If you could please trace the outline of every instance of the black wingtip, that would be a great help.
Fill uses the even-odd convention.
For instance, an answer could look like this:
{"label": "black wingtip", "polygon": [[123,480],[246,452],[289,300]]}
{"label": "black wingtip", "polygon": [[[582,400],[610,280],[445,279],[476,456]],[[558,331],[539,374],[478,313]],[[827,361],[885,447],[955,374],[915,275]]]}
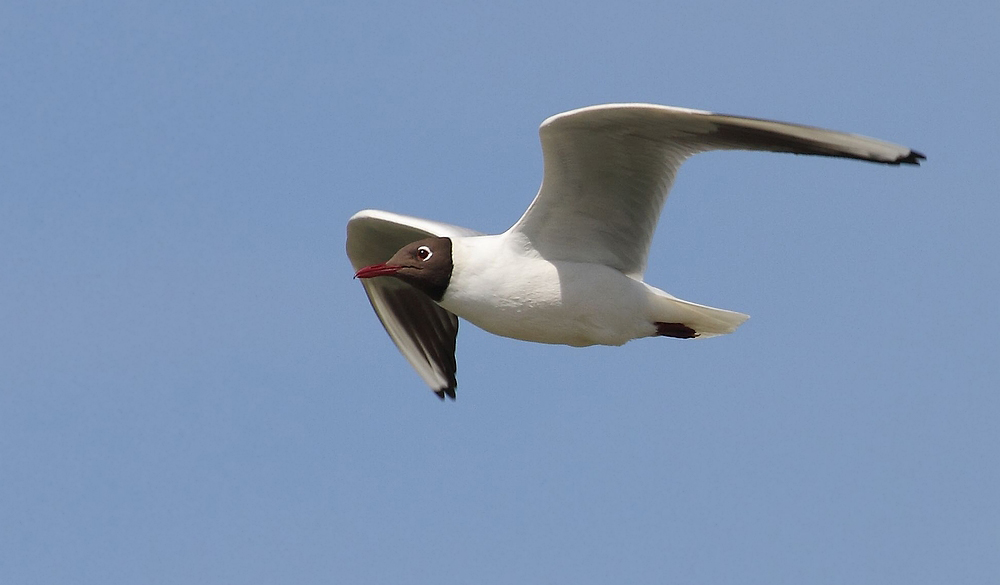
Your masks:
{"label": "black wingtip", "polygon": [[455,387],[449,387],[443,389],[434,391],[438,398],[442,401],[444,401],[446,396],[454,401],[456,397]]}
{"label": "black wingtip", "polygon": [[920,152],[911,150],[906,156],[902,157],[896,161],[895,160],[896,164],[907,164],[919,166],[921,160],[926,160],[926,156]]}

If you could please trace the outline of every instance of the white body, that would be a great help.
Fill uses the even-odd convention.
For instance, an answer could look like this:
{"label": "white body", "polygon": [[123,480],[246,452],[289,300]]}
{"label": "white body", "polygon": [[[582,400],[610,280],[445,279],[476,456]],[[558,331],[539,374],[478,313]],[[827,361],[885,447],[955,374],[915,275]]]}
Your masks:
{"label": "white body", "polygon": [[657,335],[656,322],[684,323],[704,337],[731,332],[748,317],[744,314],[707,307],[680,300],[635,278],[602,264],[566,261],[548,261],[538,255],[516,233],[486,236],[453,238],[454,269],[450,284],[440,306],[493,334],[529,341],[577,346],[602,345],[621,345],[633,339]]}

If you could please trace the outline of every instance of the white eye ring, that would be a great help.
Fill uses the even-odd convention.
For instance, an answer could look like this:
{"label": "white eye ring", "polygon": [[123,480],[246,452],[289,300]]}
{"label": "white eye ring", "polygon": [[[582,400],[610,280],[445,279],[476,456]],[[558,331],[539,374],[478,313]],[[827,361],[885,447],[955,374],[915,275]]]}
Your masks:
{"label": "white eye ring", "polygon": [[417,257],[422,261],[427,261],[433,256],[433,252],[428,246],[424,245],[417,248]]}

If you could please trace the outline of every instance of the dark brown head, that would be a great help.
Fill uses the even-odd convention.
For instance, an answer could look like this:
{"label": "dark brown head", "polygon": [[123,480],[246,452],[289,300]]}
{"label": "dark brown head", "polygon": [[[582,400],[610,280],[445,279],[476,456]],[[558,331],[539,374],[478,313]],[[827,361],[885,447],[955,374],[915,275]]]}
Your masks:
{"label": "dark brown head", "polygon": [[402,248],[386,262],[366,267],[357,271],[354,278],[369,278],[381,276],[392,276],[401,280],[420,290],[437,302],[442,299],[450,281],[453,267],[452,258],[452,243],[449,237],[431,237],[414,242]]}

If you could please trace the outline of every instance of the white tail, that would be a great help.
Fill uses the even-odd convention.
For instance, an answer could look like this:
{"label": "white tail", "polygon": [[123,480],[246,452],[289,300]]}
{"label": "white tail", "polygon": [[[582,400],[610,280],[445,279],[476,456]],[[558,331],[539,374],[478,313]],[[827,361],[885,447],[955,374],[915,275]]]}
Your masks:
{"label": "white tail", "polygon": [[697,338],[704,338],[731,333],[749,318],[747,314],[702,305],[679,299],[654,287],[647,285],[655,294],[650,297],[653,318],[655,322],[681,324],[695,331]]}

